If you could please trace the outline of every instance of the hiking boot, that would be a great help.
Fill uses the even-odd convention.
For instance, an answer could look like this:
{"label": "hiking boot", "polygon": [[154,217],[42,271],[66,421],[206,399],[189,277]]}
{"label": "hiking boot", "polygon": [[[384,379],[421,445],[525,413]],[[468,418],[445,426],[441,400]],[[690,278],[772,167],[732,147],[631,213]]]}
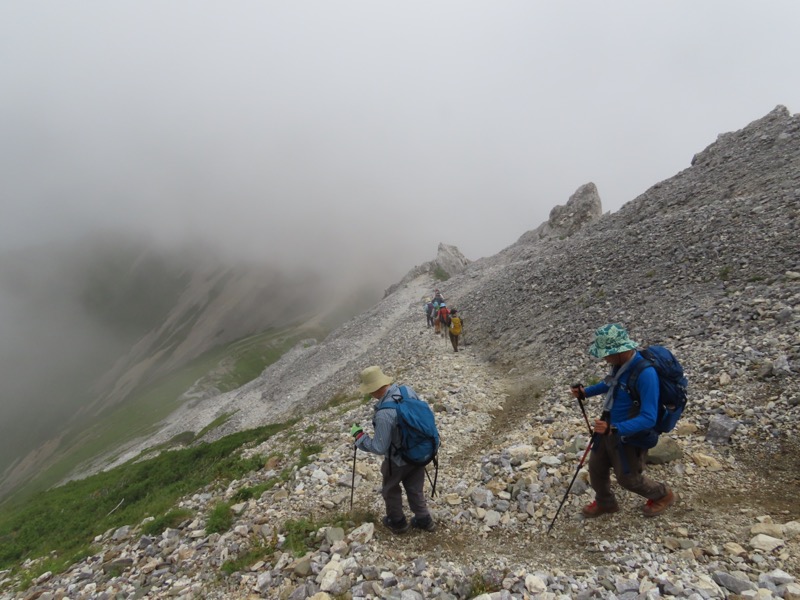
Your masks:
{"label": "hiking boot", "polygon": [[648,500],[643,508],[643,514],[647,517],[651,517],[659,515],[673,504],[675,499],[674,493],[667,487],[667,493],[662,498],[655,500]]}
{"label": "hiking boot", "polygon": [[385,516],[382,521],[383,525],[393,533],[396,534],[401,534],[407,531],[410,527],[408,522],[404,516],[401,520],[395,520],[391,519],[387,516]]}
{"label": "hiking boot", "polygon": [[434,522],[431,516],[421,518],[413,517],[411,520],[411,527],[422,530],[427,531],[434,531],[436,527]]}
{"label": "hiking boot", "polygon": [[587,518],[595,518],[605,514],[615,513],[619,511],[619,505],[615,503],[615,504],[608,506],[604,506],[598,505],[597,501],[595,500],[583,507],[582,514]]}

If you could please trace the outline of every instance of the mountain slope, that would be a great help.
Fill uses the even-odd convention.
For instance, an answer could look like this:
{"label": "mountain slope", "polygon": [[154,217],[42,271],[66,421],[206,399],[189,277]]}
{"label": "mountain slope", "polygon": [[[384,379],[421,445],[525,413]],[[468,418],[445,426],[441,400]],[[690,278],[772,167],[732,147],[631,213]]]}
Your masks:
{"label": "mountain slope", "polygon": [[[113,413],[132,409],[127,404],[213,351],[248,337],[297,325],[301,331],[284,336],[293,339],[302,334],[319,336],[351,314],[379,298],[380,284],[347,297],[332,283],[310,272],[283,272],[279,267],[261,263],[224,262],[212,249],[199,247],[161,248],[148,241],[117,233],[100,235],[88,239],[28,249],[3,256],[0,262],[0,286],[6,314],[2,372],[3,418],[0,433],[0,498],[62,457],[68,451],[82,453],[99,437],[91,430],[113,418]],[[159,401],[165,407],[172,407],[191,383]],[[141,417],[147,419],[148,409],[142,406]]]}
{"label": "mountain slope", "polygon": [[[765,589],[764,597],[794,597],[800,593],[800,513],[797,506],[800,396],[797,363],[800,353],[800,251],[795,239],[800,213],[800,118],[780,107],[740,131],[724,135],[695,158],[691,167],[650,189],[615,213],[589,219],[569,237],[527,236],[497,255],[471,263],[442,285],[427,273],[417,276],[316,345],[299,347],[242,389],[198,403],[195,413],[178,415],[167,427],[210,424],[222,407],[239,409],[234,418],[209,433],[209,439],[235,429],[296,417],[298,423],[243,453],[264,466],[244,476],[185,495],[179,506],[192,515],[157,538],[143,537],[138,523],[100,536],[100,550],[61,577],[43,577],[32,593],[71,587],[85,592],[146,593],[153,597],[311,597],[470,598],[491,590],[491,598],[562,597],[722,597]],[[680,497],[675,507],[657,520],[640,517],[640,499],[620,493],[621,513],[591,522],[579,518],[579,508],[592,497],[581,475],[551,536],[545,534],[586,444],[586,426],[566,387],[571,383],[602,377],[604,369],[586,353],[594,328],[611,321],[624,323],[638,342],[669,344],[686,367],[691,385],[690,405],[678,431],[663,438],[676,451],[667,463],[650,467],[653,477],[668,481]],[[354,472],[349,423],[371,421],[371,409],[355,391],[359,370],[378,363],[390,374],[411,385],[434,406],[444,442],[436,497],[430,501],[440,530],[397,538],[369,522],[382,512],[377,458],[358,453]],[[425,326],[419,299],[436,285],[465,318],[467,348],[456,354]],[[227,501],[233,523],[219,535],[208,531],[216,503]],[[232,577],[218,575],[227,559],[243,556]],[[735,429],[717,442],[708,433],[731,421]],[[300,522],[309,525],[297,555],[292,544]],[[356,480],[355,511],[349,512],[351,476]],[[139,450],[157,443],[164,432],[140,443]],[[302,461],[302,447],[317,449]]]}
{"label": "mountain slope", "polygon": [[[610,321],[626,323],[643,343],[669,340],[698,364],[697,375],[710,381],[710,374],[698,366],[730,351],[719,347],[716,335],[735,336],[763,349],[764,361],[798,360],[796,321],[797,287],[794,273],[800,271],[800,255],[796,241],[800,171],[798,119],[781,106],[741,131],[725,135],[693,159],[694,166],[655,186],[617,212],[599,217],[590,209],[580,232],[566,238],[549,235],[526,244],[525,237],[496,256],[476,261],[441,286],[467,319],[471,341],[479,343],[489,360],[545,373],[561,368],[565,355],[580,361],[573,368],[586,368],[591,362],[584,350],[595,327]],[[438,283],[423,274],[389,295],[380,305],[348,323],[318,347],[301,350],[286,359],[291,368],[277,364],[236,396],[253,404],[234,425],[248,428],[290,413],[293,406],[302,411],[318,406],[325,393],[345,390],[358,366],[379,359],[391,345],[394,319],[403,304],[426,295]],[[770,381],[744,382],[762,397]],[[761,294],[771,299],[758,306]],[[224,404],[228,398],[208,402]],[[195,426],[210,419],[210,413]]]}

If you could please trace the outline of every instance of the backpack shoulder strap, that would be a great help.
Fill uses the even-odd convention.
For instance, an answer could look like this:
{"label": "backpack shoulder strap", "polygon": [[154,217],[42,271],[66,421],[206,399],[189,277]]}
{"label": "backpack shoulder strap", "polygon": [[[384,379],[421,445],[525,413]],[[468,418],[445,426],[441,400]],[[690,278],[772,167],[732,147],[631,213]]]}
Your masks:
{"label": "backpack shoulder strap", "polygon": [[377,410],[389,409],[393,409],[397,410],[399,408],[399,404],[403,402],[403,400],[409,398],[406,386],[397,386],[401,394],[394,394],[391,399],[381,403],[376,409]]}
{"label": "backpack shoulder strap", "polygon": [[628,391],[632,399],[632,404],[630,413],[628,418],[633,418],[639,414],[641,407],[641,401],[638,389],[638,379],[640,375],[646,368],[654,366],[652,362],[642,356],[642,359],[638,361],[633,365],[631,367],[627,382]]}
{"label": "backpack shoulder strap", "polygon": [[409,400],[414,398],[408,391],[407,386],[401,385],[397,387],[401,394],[393,394],[392,399],[382,403],[377,409],[378,410],[388,408],[392,408],[397,410],[399,404],[400,404],[404,401]]}

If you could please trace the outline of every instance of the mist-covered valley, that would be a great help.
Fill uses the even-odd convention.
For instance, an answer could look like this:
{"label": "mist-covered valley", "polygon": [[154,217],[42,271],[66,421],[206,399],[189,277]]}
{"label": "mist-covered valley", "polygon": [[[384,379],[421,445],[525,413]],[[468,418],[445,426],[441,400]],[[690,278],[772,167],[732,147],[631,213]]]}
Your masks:
{"label": "mist-covered valley", "polygon": [[[320,336],[343,320],[378,300],[383,292],[380,281],[340,284],[323,274],[300,268],[281,269],[277,261],[235,261],[210,247],[199,244],[169,247],[142,236],[117,231],[97,233],[74,240],[20,248],[0,255],[0,328],[0,393],[3,415],[0,425],[0,490],[5,495],[58,459],[61,453],[87,443],[80,433],[98,419],[197,359],[244,338],[293,326],[305,327],[307,336]],[[162,415],[178,406],[178,396],[187,390],[187,384],[152,401],[163,406]],[[226,352],[208,364],[217,369]]]}

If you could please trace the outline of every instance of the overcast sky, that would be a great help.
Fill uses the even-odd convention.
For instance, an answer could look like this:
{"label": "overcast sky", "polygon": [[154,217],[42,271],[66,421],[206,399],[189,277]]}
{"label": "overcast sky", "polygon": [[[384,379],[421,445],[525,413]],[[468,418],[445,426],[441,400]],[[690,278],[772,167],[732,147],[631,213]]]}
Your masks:
{"label": "overcast sky", "polygon": [[357,265],[369,254],[400,272],[434,257],[438,241],[456,245],[471,259],[494,254],[543,221],[583,183],[596,182],[605,210],[615,210],[656,183],[689,166],[692,155],[713,142],[719,133],[739,129],[781,104],[800,111],[800,1],[547,2],[219,1],[109,1],[48,2],[9,0],[0,5],[0,246],[77,233],[108,225],[148,231],[163,239],[201,238],[245,252],[331,265]]}

